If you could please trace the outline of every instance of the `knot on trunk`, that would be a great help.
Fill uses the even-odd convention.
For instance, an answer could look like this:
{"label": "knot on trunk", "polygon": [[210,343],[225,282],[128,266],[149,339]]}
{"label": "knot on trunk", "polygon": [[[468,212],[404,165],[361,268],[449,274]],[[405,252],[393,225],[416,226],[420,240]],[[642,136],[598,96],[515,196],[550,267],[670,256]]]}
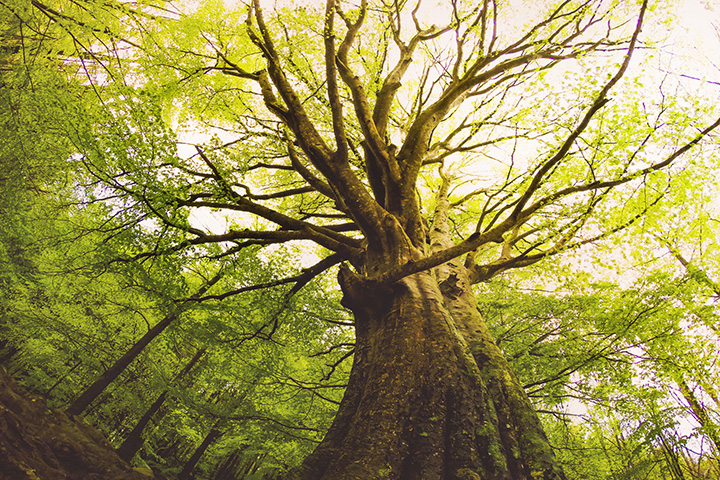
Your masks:
{"label": "knot on trunk", "polygon": [[339,268],[338,279],[343,295],[341,305],[353,311],[357,321],[379,316],[377,314],[386,310],[389,308],[388,302],[390,297],[390,287],[374,282],[368,280],[355,273],[347,266],[343,264]]}
{"label": "knot on trunk", "polygon": [[440,283],[439,287],[443,296],[455,299],[460,296],[463,292],[462,288],[457,284],[461,281],[457,274],[453,273],[450,273],[447,278]]}

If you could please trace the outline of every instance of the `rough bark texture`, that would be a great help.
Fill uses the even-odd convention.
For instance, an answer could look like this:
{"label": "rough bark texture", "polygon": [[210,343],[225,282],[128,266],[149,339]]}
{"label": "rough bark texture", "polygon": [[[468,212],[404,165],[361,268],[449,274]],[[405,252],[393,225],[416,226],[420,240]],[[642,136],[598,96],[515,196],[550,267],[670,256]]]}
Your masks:
{"label": "rough bark texture", "polygon": [[346,303],[355,313],[357,325],[356,353],[349,386],[335,422],[324,441],[301,467],[290,475],[289,479],[456,479],[460,480],[499,479],[558,479],[562,477],[531,405],[483,326],[469,344],[465,339],[451,313],[460,311],[458,297],[447,300],[432,273],[420,273],[402,280],[388,290],[371,293],[347,280],[343,281]]}
{"label": "rough bark texture", "polygon": [[0,367],[0,480],[146,480],[155,478],[149,470],[135,470],[117,456],[109,443],[101,434],[78,417],[73,418],[56,409],[49,409],[42,399],[31,397]]}

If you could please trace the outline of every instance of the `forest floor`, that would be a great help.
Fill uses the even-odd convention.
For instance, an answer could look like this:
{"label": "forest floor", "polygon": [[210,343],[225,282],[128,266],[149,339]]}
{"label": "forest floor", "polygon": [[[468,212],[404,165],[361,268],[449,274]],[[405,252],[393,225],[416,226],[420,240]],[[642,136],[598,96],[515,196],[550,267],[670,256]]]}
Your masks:
{"label": "forest floor", "polygon": [[11,378],[4,369],[0,366],[0,480],[149,480],[157,478],[147,469],[134,469],[117,456],[109,442],[93,427],[88,424],[80,417],[71,418],[60,410],[47,407],[44,399],[30,395]]}

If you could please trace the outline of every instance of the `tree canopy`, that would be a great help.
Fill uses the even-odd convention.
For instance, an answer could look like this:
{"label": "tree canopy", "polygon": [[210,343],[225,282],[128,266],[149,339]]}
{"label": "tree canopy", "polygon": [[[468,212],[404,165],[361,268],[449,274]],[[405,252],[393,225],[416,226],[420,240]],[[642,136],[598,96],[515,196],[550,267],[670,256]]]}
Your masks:
{"label": "tree canopy", "polygon": [[0,185],[1,360],[22,383],[71,415],[85,415],[105,433],[124,459],[177,478],[410,479],[716,478],[719,443],[716,297],[720,275],[716,260],[718,80],[710,55],[667,61],[684,53],[671,33],[680,7],[643,1],[477,2],[344,1],[139,3],[87,0],[1,1],[0,68],[3,108]]}

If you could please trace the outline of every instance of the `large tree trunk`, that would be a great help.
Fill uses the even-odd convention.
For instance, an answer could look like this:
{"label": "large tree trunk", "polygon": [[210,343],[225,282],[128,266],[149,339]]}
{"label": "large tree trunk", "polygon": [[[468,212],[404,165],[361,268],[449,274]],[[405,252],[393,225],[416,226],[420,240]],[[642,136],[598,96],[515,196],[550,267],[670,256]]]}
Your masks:
{"label": "large tree trunk", "polygon": [[346,305],[353,310],[356,320],[356,352],[348,388],[334,423],[324,440],[302,466],[289,475],[290,479],[461,479],[564,479],[555,461],[539,422],[524,392],[482,323],[471,293],[463,290],[464,285],[454,276],[438,284],[437,272],[424,272],[408,277],[381,291],[366,289],[358,278],[343,269],[341,276]]}
{"label": "large tree trunk", "polygon": [[134,470],[115,454],[109,442],[96,430],[86,423],[69,417],[59,410],[48,408],[43,399],[29,395],[0,366],[0,480],[150,480],[154,478],[148,469],[141,474],[142,469]]}

